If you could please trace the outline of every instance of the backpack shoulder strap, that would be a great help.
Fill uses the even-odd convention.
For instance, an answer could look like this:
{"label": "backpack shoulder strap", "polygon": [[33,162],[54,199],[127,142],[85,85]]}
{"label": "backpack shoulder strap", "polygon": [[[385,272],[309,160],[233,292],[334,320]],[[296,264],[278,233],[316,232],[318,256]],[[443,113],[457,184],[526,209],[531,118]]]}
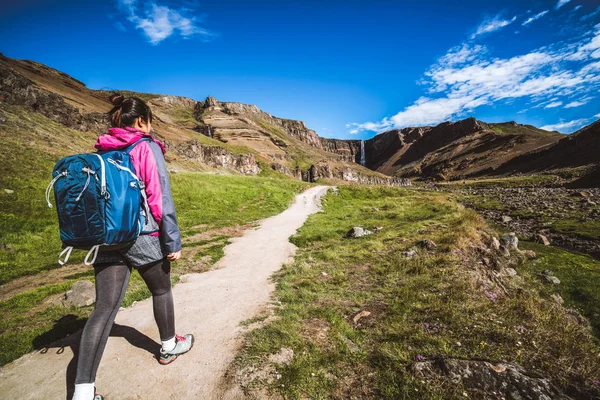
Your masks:
{"label": "backpack shoulder strap", "polygon": [[144,141],[150,142],[151,140],[152,142],[152,138],[148,137],[145,137],[133,143],[124,149],[124,152],[128,154],[129,153],[131,152],[136,145]]}

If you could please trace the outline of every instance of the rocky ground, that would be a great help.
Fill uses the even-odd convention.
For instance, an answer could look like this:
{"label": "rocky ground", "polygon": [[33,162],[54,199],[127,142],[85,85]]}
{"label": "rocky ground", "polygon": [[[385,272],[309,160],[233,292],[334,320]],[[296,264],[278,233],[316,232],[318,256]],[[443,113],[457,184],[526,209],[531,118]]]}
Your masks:
{"label": "rocky ground", "polygon": [[600,258],[600,188],[580,190],[561,188],[544,188],[540,187],[520,188],[496,188],[466,188],[454,189],[462,203],[476,210],[488,219],[505,229],[514,232],[519,236],[525,239],[553,245],[589,254],[596,258]]}

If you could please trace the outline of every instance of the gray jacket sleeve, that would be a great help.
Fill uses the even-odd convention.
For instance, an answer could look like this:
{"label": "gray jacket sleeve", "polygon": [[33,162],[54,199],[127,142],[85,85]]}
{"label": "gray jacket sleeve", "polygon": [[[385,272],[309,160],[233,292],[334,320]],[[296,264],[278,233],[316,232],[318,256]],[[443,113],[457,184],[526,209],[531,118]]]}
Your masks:
{"label": "gray jacket sleeve", "polygon": [[159,146],[155,142],[150,142],[150,146],[156,162],[160,183],[162,194],[162,219],[160,229],[160,236],[169,253],[174,253],[182,249],[180,231],[178,225],[174,204],[171,192],[170,181],[163,154]]}

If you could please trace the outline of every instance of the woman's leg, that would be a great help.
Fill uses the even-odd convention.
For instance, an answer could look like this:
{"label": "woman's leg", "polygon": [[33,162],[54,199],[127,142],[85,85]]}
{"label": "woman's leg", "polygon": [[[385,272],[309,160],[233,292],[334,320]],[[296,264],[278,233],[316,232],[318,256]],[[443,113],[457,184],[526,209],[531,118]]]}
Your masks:
{"label": "woman's leg", "polygon": [[170,263],[166,258],[158,262],[137,269],[139,272],[152,294],[154,315],[159,331],[160,337],[162,342],[175,338],[175,333],[174,311],[173,298],[171,288],[170,269],[171,269]]}
{"label": "woman's leg", "polygon": [[132,269],[123,263],[103,264],[94,265],[96,284],[96,305],[83,330],[80,343],[75,384],[94,383],[97,370],[118,310],[125,295]]}

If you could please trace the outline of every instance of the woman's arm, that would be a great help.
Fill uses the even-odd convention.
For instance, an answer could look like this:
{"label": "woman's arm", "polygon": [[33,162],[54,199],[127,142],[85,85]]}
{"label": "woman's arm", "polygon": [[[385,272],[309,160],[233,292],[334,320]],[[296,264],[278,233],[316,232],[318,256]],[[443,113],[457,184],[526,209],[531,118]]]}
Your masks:
{"label": "woman's arm", "polygon": [[160,235],[169,253],[176,253],[182,249],[180,233],[170,186],[170,181],[164,158],[160,148],[155,142],[142,142],[132,150],[131,155],[134,159],[134,163],[139,166],[137,173],[144,183],[150,209],[151,212],[160,227]]}

